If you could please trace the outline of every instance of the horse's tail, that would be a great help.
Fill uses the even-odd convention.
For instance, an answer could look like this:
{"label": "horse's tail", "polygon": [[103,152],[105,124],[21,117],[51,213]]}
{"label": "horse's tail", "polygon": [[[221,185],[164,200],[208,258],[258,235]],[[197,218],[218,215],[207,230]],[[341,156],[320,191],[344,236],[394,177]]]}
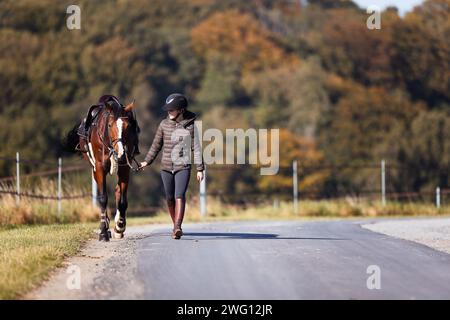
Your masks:
{"label": "horse's tail", "polygon": [[79,136],[77,132],[81,122],[79,122],[65,135],[63,139],[61,145],[62,143],[63,148],[66,152],[75,153],[80,152],[76,148],[79,142]]}

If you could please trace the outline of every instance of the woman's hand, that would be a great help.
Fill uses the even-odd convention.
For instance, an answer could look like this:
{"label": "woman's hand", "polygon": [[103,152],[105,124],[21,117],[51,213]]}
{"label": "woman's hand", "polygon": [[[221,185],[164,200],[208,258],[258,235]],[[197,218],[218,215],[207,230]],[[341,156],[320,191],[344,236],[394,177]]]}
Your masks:
{"label": "woman's hand", "polygon": [[145,161],[143,162],[141,162],[139,168],[137,169],[141,170],[145,170],[143,169],[149,164]]}
{"label": "woman's hand", "polygon": [[197,174],[197,178],[198,182],[201,182],[203,180],[204,176],[204,175],[203,171],[198,171]]}

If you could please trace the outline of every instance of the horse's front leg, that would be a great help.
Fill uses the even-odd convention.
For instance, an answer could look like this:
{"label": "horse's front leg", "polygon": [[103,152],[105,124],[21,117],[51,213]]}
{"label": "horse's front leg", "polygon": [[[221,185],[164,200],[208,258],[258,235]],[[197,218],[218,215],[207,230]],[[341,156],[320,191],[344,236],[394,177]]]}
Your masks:
{"label": "horse's front leg", "polygon": [[124,233],[126,228],[126,211],[128,206],[127,197],[127,192],[129,180],[130,171],[129,167],[122,166],[124,167],[119,167],[118,174],[118,182],[115,189],[116,209],[114,235],[115,238],[123,238]]}
{"label": "horse's front leg", "polygon": [[99,241],[109,241],[111,235],[109,229],[109,218],[107,214],[107,205],[108,199],[106,187],[106,171],[102,170],[101,165],[97,165],[96,171],[94,174],[95,179],[97,183],[98,191],[97,198],[101,213],[100,225],[99,227],[100,231],[99,236]]}

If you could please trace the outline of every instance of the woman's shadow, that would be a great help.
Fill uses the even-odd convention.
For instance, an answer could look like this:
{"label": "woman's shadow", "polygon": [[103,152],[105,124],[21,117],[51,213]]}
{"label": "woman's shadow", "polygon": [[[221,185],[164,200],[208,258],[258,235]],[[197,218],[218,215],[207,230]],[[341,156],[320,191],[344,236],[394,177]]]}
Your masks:
{"label": "woman's shadow", "polygon": [[184,232],[184,240],[198,240],[194,238],[199,238],[203,240],[211,240],[234,239],[266,239],[289,240],[348,240],[350,239],[337,238],[315,237],[289,237],[279,236],[278,234],[266,233],[234,233],[212,232]]}

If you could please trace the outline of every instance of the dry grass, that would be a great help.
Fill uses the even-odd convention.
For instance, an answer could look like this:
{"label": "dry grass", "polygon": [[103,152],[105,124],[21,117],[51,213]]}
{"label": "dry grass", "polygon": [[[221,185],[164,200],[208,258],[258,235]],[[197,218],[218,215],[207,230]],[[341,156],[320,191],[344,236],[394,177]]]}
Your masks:
{"label": "dry grass", "polygon": [[[294,214],[292,202],[282,202],[276,207],[266,204],[245,207],[227,204],[223,204],[219,201],[213,198],[208,198],[207,203],[207,216],[202,218],[199,211],[199,206],[197,201],[191,201],[187,207],[186,221],[191,222],[225,220],[250,220],[271,219],[281,220],[285,219],[326,218],[374,217],[399,216],[433,216],[450,214],[450,206],[444,206],[439,209],[430,203],[396,202],[389,202],[383,207],[379,201],[364,201],[351,198],[341,200],[323,201],[303,201],[299,202],[299,212]],[[156,215],[162,217],[167,216],[166,222],[168,222],[168,215],[164,208]]]}
{"label": "dry grass", "polygon": [[[58,212],[57,201],[53,200],[44,200],[25,197],[21,197],[19,205],[16,202],[16,196],[9,194],[0,194],[0,226],[31,224],[41,224],[64,223],[95,221],[98,219],[98,209],[92,206],[89,198],[72,199],[62,200],[61,205],[61,212]],[[29,193],[47,196],[55,196],[57,193],[57,187],[53,181],[41,180],[31,188],[24,188]],[[78,195],[87,192],[86,190],[77,189],[69,187],[64,187],[64,194],[71,195]],[[1,190],[11,191],[11,188],[4,186],[0,186]]]}

